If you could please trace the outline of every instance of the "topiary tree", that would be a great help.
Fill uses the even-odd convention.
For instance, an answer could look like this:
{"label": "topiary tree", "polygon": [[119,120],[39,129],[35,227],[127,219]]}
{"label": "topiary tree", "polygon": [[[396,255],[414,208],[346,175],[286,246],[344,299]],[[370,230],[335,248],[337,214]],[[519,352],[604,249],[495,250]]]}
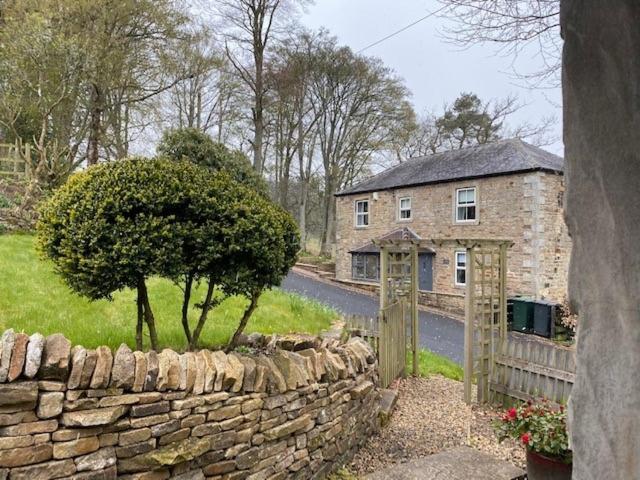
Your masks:
{"label": "topiary tree", "polygon": [[261,176],[255,171],[247,157],[240,150],[231,150],[221,143],[213,141],[209,135],[195,128],[182,128],[165,131],[157,148],[158,154],[174,160],[186,159],[214,172],[221,171],[227,172],[233,180],[255,189],[265,195],[268,195],[268,186]]}
{"label": "topiary tree", "polygon": [[184,246],[191,224],[187,208],[201,192],[208,181],[207,172],[188,162],[177,162],[165,159],[130,158],[116,162],[97,165],[74,175],[42,206],[37,227],[39,249],[43,255],[53,260],[55,268],[72,290],[92,300],[110,298],[114,292],[128,287],[137,290],[137,307],[136,348],[143,349],[143,321],[147,324],[152,349],[158,349],[157,334],[145,280],[152,276],[177,277],[184,271]]}
{"label": "topiary tree", "polygon": [[[212,176],[206,188],[190,207],[191,228],[184,243],[185,262],[189,267],[185,274],[182,323],[191,350],[196,347],[210,309],[227,296],[242,295],[249,299],[249,303],[227,348],[232,348],[254,312],[261,293],[266,289],[279,284],[295,262],[299,248],[299,234],[294,221],[288,213],[254,190],[233,180],[224,171]],[[189,326],[188,311],[193,283],[206,278],[208,285],[198,321],[192,332]],[[214,300],[212,295],[216,289],[222,294]]]}

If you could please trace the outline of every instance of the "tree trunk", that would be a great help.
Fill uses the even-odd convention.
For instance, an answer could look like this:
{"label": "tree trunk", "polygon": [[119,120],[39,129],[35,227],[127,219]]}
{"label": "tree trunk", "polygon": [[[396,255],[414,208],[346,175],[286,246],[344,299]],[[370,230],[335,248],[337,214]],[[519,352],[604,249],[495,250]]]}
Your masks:
{"label": "tree trunk", "polygon": [[263,52],[264,47],[254,44],[254,58],[256,75],[255,78],[254,104],[253,112],[254,126],[254,140],[253,144],[254,154],[254,158],[253,165],[255,170],[262,175],[263,167],[263,145],[264,127],[263,106],[264,92],[263,69],[263,63],[264,59]]}
{"label": "tree trunk", "polygon": [[321,255],[329,257],[333,255],[333,245],[335,233],[335,200],[334,195],[335,191],[331,181],[326,182],[324,204],[324,214],[323,231],[321,241]]}
{"label": "tree trunk", "polygon": [[189,325],[188,318],[188,313],[190,301],[192,290],[193,280],[193,276],[189,274],[186,278],[185,283],[185,287],[183,296],[182,313],[182,324],[185,335],[187,339],[187,344],[190,345],[192,340],[192,337]]}
{"label": "tree trunk", "polygon": [[239,325],[226,348],[224,349],[227,353],[231,351],[235,348],[240,336],[245,328],[250,318],[254,311],[257,306],[258,300],[262,292],[255,292],[251,297],[250,303],[246,309],[241,320]]}
{"label": "tree trunk", "polygon": [[150,337],[151,347],[152,350],[158,351],[158,340],[154,317],[149,300],[146,284],[144,279],[141,279],[138,283],[138,294],[139,302],[141,302],[143,309],[144,318],[148,328]]}
{"label": "tree trunk", "polygon": [[103,102],[102,93],[98,85],[93,84],[91,88],[91,103],[90,112],[89,135],[87,146],[87,165],[89,166],[97,164],[99,159],[99,148],[101,132],[101,125],[103,106],[102,108]]}
{"label": "tree trunk", "polygon": [[213,305],[212,300],[215,286],[212,279],[209,279],[208,287],[206,296],[198,322],[191,339],[189,345],[189,350],[191,351],[198,347],[197,346],[201,332],[206,322],[209,312]]}
{"label": "tree trunk", "polygon": [[299,205],[299,226],[301,246],[302,250],[306,252],[307,242],[306,213],[307,206],[308,186],[304,179],[301,183],[301,187]]}
{"label": "tree trunk", "polygon": [[136,350],[141,351],[143,350],[143,319],[144,317],[142,300],[140,291],[140,287],[138,285],[137,306],[137,314],[136,337]]}

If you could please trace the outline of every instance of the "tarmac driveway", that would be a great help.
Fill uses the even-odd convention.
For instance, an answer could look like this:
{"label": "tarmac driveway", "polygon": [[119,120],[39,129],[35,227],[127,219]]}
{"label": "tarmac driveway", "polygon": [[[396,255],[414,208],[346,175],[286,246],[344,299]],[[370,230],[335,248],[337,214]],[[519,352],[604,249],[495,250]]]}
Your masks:
{"label": "tarmac driveway", "polygon": [[[346,315],[354,315],[372,317],[377,316],[379,305],[378,297],[353,291],[337,285],[318,280],[312,277],[291,271],[285,279],[282,286],[284,290],[297,293],[330,306]],[[459,364],[462,364],[464,340],[463,323],[455,319],[430,312],[419,311],[419,326],[420,346],[447,357]]]}

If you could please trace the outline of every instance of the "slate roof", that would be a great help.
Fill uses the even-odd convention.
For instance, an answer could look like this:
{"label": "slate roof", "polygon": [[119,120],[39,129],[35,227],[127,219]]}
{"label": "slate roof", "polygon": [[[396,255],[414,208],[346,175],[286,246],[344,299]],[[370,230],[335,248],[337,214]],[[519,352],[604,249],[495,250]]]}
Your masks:
{"label": "slate roof", "polygon": [[421,185],[533,171],[544,171],[558,173],[563,173],[564,162],[563,158],[527,143],[519,139],[507,139],[488,144],[443,152],[421,157],[415,157],[397,166],[382,172],[356,185],[338,192],[335,196],[340,196]]}
{"label": "slate roof", "polygon": [[[404,240],[421,240],[421,237],[417,235],[414,231],[407,227],[403,227],[392,231],[378,238],[378,240],[397,240],[401,239]],[[371,242],[365,245],[350,251],[349,253],[377,253],[380,251],[380,247]],[[433,250],[427,247],[420,247],[418,251],[425,252],[433,252]]]}

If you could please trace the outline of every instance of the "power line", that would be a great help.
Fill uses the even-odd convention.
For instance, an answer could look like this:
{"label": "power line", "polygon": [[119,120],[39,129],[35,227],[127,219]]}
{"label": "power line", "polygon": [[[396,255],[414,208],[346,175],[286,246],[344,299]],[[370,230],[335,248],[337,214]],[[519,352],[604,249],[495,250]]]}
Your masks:
{"label": "power line", "polygon": [[428,14],[421,18],[392,33],[379,40],[375,42],[370,44],[356,52],[358,54],[383,42],[399,34],[421,22],[437,14],[443,10],[448,6],[446,5],[437,10]]}

